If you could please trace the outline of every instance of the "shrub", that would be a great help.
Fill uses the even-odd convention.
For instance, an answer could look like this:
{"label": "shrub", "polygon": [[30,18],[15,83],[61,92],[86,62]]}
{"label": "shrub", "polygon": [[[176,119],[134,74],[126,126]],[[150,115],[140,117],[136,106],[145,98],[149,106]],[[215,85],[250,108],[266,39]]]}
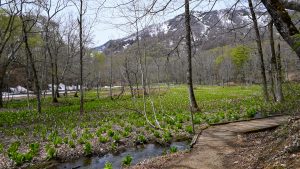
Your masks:
{"label": "shrub", "polygon": [[90,142],[86,142],[84,145],[83,150],[84,148],[84,154],[87,155],[91,155],[92,153],[92,146]]}
{"label": "shrub", "polygon": [[106,162],[104,168],[105,169],[113,169],[112,164],[110,162]]}
{"label": "shrub", "polygon": [[68,143],[70,148],[75,148],[75,144],[73,140],[69,140],[69,142]]}
{"label": "shrub", "polygon": [[3,144],[0,143],[0,154],[3,153],[4,148]]}
{"label": "shrub", "polygon": [[112,142],[111,145],[111,147],[110,147],[112,151],[116,151],[117,150],[117,146],[119,146],[114,142]]}
{"label": "shrub", "polygon": [[51,146],[50,145],[47,149],[46,147],[47,159],[49,160],[55,158],[57,156],[57,152],[55,148]]}
{"label": "shrub", "polygon": [[160,133],[158,131],[154,131],[154,133],[153,133],[156,138],[160,138]]}
{"label": "shrub", "polygon": [[172,137],[171,133],[167,131],[167,133],[166,131],[163,135],[163,139],[162,137],[163,141],[167,142],[167,143],[171,141]]}
{"label": "shrub", "polygon": [[120,143],[120,139],[121,139],[119,134],[116,133],[115,135],[114,133],[113,140],[118,143],[119,141]]}
{"label": "shrub", "polygon": [[178,149],[176,148],[178,147],[172,146],[170,148],[170,152],[172,153],[176,153]]}
{"label": "shrub", "polygon": [[131,163],[133,159],[130,155],[125,156],[122,160],[122,164],[125,166],[130,166]]}
{"label": "shrub", "polygon": [[137,143],[143,144],[147,142],[147,140],[144,135],[138,135],[137,141],[139,142]]}
{"label": "shrub", "polygon": [[39,151],[40,146],[39,143],[32,143],[29,145],[30,151],[33,155],[37,155]]}
{"label": "shrub", "polygon": [[73,139],[77,139],[77,134],[75,130],[73,130],[71,134],[71,136]]}
{"label": "shrub", "polygon": [[193,130],[192,126],[186,126],[185,129],[185,131],[189,133],[189,134],[193,134]]}
{"label": "shrub", "polygon": [[182,129],[182,124],[180,123],[176,123],[177,130],[178,129]]}
{"label": "shrub", "polygon": [[113,130],[109,130],[108,132],[108,136],[113,137],[115,133]]}
{"label": "shrub", "polygon": [[85,144],[86,143],[86,139],[84,137],[80,137],[78,140],[78,143],[81,144]]}
{"label": "shrub", "polygon": [[104,136],[99,136],[98,140],[99,140],[100,143],[107,143],[109,140],[109,138]]}
{"label": "shrub", "polygon": [[19,142],[16,142],[11,144],[7,151],[8,157],[15,162],[17,166],[21,165],[25,162],[27,161],[31,161],[33,157],[33,153],[31,152],[30,152],[23,154],[18,152],[18,151],[20,144]]}
{"label": "shrub", "polygon": [[244,115],[248,118],[252,118],[257,114],[257,110],[256,107],[250,107],[252,108],[248,108],[246,111],[246,115]]}
{"label": "shrub", "polygon": [[194,124],[201,124],[202,120],[200,117],[195,117],[194,122]]}
{"label": "shrub", "polygon": [[96,133],[96,134],[98,137],[102,135],[102,134],[106,132],[106,128],[104,127],[100,128],[99,128]]}
{"label": "shrub", "polygon": [[129,132],[125,131],[123,132],[122,133],[123,138],[124,137],[128,137],[129,136]]}
{"label": "shrub", "polygon": [[60,143],[61,145],[63,141],[61,137],[57,136],[54,138],[53,139],[53,144],[56,148]]}
{"label": "shrub", "polygon": [[132,132],[132,127],[130,126],[126,126],[125,129],[126,132]]}
{"label": "shrub", "polygon": [[65,137],[63,140],[64,143],[67,144],[68,144],[69,140],[68,137]]}

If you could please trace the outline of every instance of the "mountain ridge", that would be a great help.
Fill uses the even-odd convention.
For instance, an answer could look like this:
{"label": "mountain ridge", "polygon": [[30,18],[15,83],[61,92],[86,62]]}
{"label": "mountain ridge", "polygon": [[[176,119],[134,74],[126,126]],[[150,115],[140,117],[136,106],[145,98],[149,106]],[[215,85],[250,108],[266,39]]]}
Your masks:
{"label": "mountain ridge", "polygon": [[[191,12],[191,26],[193,34],[193,39],[195,43],[204,45],[204,48],[209,48],[210,44],[215,43],[216,39],[221,46],[221,41],[225,41],[223,43],[230,41],[231,37],[239,35],[238,36],[246,35],[246,33],[251,27],[252,20],[251,20],[249,11],[245,9],[238,9],[233,11],[229,9],[223,9],[219,10],[214,10],[207,12],[195,11]],[[165,42],[167,46],[173,46],[183,37],[185,28],[184,25],[184,14],[179,14],[173,18],[161,23],[151,25],[143,29],[139,32],[141,40],[144,40],[156,38],[160,40]],[[119,39],[111,40],[93,49],[107,54],[120,52],[128,48],[136,42],[136,32],[127,36]],[[268,24],[268,15],[263,12],[257,12],[257,16],[259,25],[263,27]],[[218,38],[225,33],[223,32],[229,32],[227,37]],[[239,28],[239,31],[234,29]]]}

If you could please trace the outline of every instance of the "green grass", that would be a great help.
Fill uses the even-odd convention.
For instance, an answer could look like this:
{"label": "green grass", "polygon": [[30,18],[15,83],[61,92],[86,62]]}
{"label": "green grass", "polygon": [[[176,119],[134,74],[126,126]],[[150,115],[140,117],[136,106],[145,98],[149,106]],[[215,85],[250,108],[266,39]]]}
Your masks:
{"label": "green grass", "polygon": [[[148,119],[152,124],[156,124],[150,98],[153,102],[156,110],[157,119],[162,129],[159,131],[154,131],[146,122],[144,115],[139,113],[143,108],[143,103],[142,98],[132,99],[128,94],[117,100],[112,100],[104,95],[98,100],[95,91],[89,91],[85,93],[84,115],[79,116],[79,99],[71,96],[59,98],[59,104],[51,104],[51,97],[44,98],[42,103],[43,113],[39,114],[34,110],[27,110],[27,104],[26,100],[18,100],[10,102],[6,105],[6,109],[0,112],[0,130],[3,136],[7,140],[18,140],[21,144],[39,142],[45,142],[52,145],[47,149],[48,159],[56,157],[56,148],[64,144],[69,144],[69,148],[74,148],[81,144],[85,146],[88,155],[93,146],[87,146],[94,137],[100,145],[108,142],[115,147],[115,143],[118,143],[127,138],[134,141],[136,139],[140,142],[148,141],[169,142],[174,138],[183,133],[191,134],[192,132],[190,117],[188,95],[186,86],[176,86],[169,89],[162,88],[162,93],[153,94],[146,98],[146,110]],[[294,85],[286,85],[284,90],[286,101],[282,103],[264,102],[261,93],[261,86],[237,86],[233,87],[201,86],[197,86],[195,89],[196,98],[202,112],[195,113],[194,121],[197,126],[203,123],[215,123],[249,118],[254,117],[256,113],[268,114],[286,112],[293,112],[298,108],[300,97],[300,85],[292,84]],[[0,138],[1,151],[5,153],[12,143],[8,143]],[[33,107],[36,104],[34,98],[30,102]]]}

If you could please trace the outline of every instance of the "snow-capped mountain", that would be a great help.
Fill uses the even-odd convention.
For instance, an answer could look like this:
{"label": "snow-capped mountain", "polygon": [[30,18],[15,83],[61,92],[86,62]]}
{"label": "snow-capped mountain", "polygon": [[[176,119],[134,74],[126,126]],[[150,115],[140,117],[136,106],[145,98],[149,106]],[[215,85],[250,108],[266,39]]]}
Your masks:
{"label": "snow-capped mountain", "polygon": [[[209,48],[220,45],[225,44],[231,43],[233,38],[242,37],[247,34],[248,30],[252,27],[252,22],[249,11],[245,9],[231,10],[225,9],[220,10],[216,10],[208,12],[192,12],[191,22],[191,26],[193,34],[193,41],[198,44],[202,44],[202,48]],[[181,38],[185,36],[185,23],[184,14],[181,14],[165,22],[157,24],[151,25],[145,28],[139,32],[141,40],[156,39],[160,41],[165,43],[165,45],[170,46],[176,45]],[[132,34],[127,37],[115,40],[111,40],[95,49],[104,53],[119,52],[128,48],[136,42],[136,34]],[[258,12],[257,15],[259,25],[262,27],[266,26],[268,23],[268,15],[263,12]]]}

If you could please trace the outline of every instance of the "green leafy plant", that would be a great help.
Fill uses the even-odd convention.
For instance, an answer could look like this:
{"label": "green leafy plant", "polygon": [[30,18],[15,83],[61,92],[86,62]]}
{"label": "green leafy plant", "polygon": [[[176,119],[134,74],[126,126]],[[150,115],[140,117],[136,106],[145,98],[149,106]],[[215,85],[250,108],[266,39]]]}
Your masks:
{"label": "green leafy plant", "polygon": [[71,134],[71,136],[73,139],[77,139],[77,134],[75,130],[73,130]]}
{"label": "green leafy plant", "polygon": [[105,136],[99,136],[98,140],[99,140],[100,143],[107,143],[109,140],[109,138]]}
{"label": "green leafy plant", "polygon": [[81,144],[85,144],[87,140],[83,137],[81,137],[78,139],[78,143]]}
{"label": "green leafy plant", "polygon": [[120,135],[116,133],[115,135],[114,133],[113,140],[118,143],[118,141],[119,143],[121,138]]}
{"label": "green leafy plant", "polygon": [[182,123],[176,123],[176,127],[179,129],[182,129]]}
{"label": "green leafy plant", "polygon": [[247,109],[246,112],[246,117],[249,118],[253,118],[257,113],[257,108],[255,107],[251,107]]}
{"label": "green leafy plant", "polygon": [[69,142],[68,143],[70,148],[75,148],[75,144],[73,140],[69,140]]}
{"label": "green leafy plant", "polygon": [[138,135],[137,140],[137,141],[139,144],[143,144],[147,143],[147,140],[145,136],[143,135]]}
{"label": "green leafy plant", "polygon": [[112,142],[110,148],[112,151],[116,151],[117,149],[118,144],[114,142]]}
{"label": "green leafy plant", "polygon": [[107,161],[105,164],[104,169],[113,169],[112,164],[111,163]]}
{"label": "green leafy plant", "polygon": [[126,156],[122,159],[122,165],[126,166],[130,166],[133,159],[132,156],[128,155]]}
{"label": "green leafy plant", "polygon": [[63,140],[64,143],[67,144],[68,144],[69,140],[68,136],[67,138],[66,136]]}
{"label": "green leafy plant", "polygon": [[50,160],[56,158],[57,154],[57,150],[54,148],[56,147],[52,147],[51,145],[46,147],[47,159]]}
{"label": "green leafy plant", "polygon": [[161,137],[159,132],[158,131],[154,131],[154,133],[153,133],[156,138],[160,138]]}
{"label": "green leafy plant", "polygon": [[109,130],[108,133],[108,135],[109,137],[113,137],[115,133],[113,130]]}
{"label": "green leafy plant", "polygon": [[163,137],[162,138],[164,142],[169,143],[171,141],[172,137],[171,133],[167,131],[163,133]]}
{"label": "green leafy plant", "polygon": [[4,148],[3,144],[0,144],[0,154],[3,153],[4,149]]}
{"label": "green leafy plant", "polygon": [[104,127],[99,128],[96,132],[96,135],[99,137],[100,136],[104,133],[106,132],[106,128]]}
{"label": "green leafy plant", "polygon": [[39,151],[40,146],[39,143],[33,143],[29,144],[30,151],[33,155],[37,155]]}
{"label": "green leafy plant", "polygon": [[128,137],[129,136],[129,132],[125,131],[123,131],[122,134],[123,137]]}
{"label": "green leafy plant", "polygon": [[132,132],[132,127],[130,126],[126,126],[125,129],[126,132]]}
{"label": "green leafy plant", "polygon": [[87,156],[92,154],[92,146],[90,142],[86,142],[83,147],[84,151],[84,154],[87,155]]}
{"label": "green leafy plant", "polygon": [[57,135],[54,139],[53,137],[53,145],[56,147],[60,144],[64,143],[63,142],[62,138],[58,136]]}
{"label": "green leafy plant", "polygon": [[172,153],[176,153],[178,149],[176,148],[178,147],[172,146],[170,148],[170,152]]}
{"label": "green leafy plant", "polygon": [[38,154],[39,148],[39,144],[37,143],[33,143],[29,145],[29,152],[25,153],[19,153],[18,151],[20,144],[19,142],[16,142],[12,144],[7,151],[9,158],[13,160],[16,164],[18,166],[23,164],[23,163],[32,161],[33,157]]}

